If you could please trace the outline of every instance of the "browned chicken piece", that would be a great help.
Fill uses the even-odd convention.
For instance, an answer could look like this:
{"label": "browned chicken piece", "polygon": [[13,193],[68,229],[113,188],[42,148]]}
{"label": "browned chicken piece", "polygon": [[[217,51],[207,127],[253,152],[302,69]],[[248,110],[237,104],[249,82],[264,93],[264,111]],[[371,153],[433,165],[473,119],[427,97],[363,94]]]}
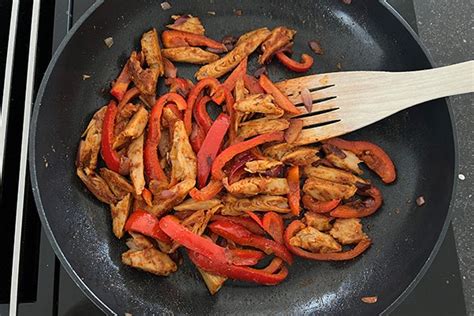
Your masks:
{"label": "browned chicken piece", "polygon": [[122,105],[118,110],[115,122],[114,129],[114,134],[116,137],[124,130],[132,116],[137,112],[138,108],[137,106],[131,103],[127,103],[127,104]]}
{"label": "browned chicken piece", "polygon": [[124,233],[124,227],[129,214],[130,209],[132,205],[132,198],[130,192],[122,199],[116,204],[110,204],[111,209],[111,213],[113,228],[113,232],[115,236],[119,239],[123,237]]}
{"label": "browned chicken piece", "polygon": [[141,250],[129,250],[122,254],[122,262],[127,265],[158,275],[163,276],[167,276],[173,272],[177,271],[177,266],[173,260],[166,254],[161,252],[154,248],[148,248]]}
{"label": "browned chicken piece", "polygon": [[[270,31],[266,28],[262,28],[251,32],[253,34],[244,34],[236,45],[233,50],[220,59],[202,67],[196,72],[195,77],[199,80],[209,77],[219,78],[236,67],[244,58],[254,52],[263,41],[270,35]],[[243,36],[246,39],[242,39]]]}
{"label": "browned chicken piece", "polygon": [[240,124],[239,131],[238,135],[244,139],[246,139],[254,136],[277,131],[282,131],[288,128],[290,123],[287,119],[273,119],[262,118],[244,122]]}
{"label": "browned chicken piece", "polygon": [[105,114],[106,106],[104,106],[97,111],[93,116],[82,136],[84,139],[80,141],[79,147],[78,149],[76,166],[81,169],[85,169],[87,174],[91,171],[95,170],[97,164],[98,156],[100,149],[102,131],[103,119]]}
{"label": "browned chicken piece", "polygon": [[273,145],[267,147],[263,150],[263,154],[277,160],[281,161],[281,160],[285,154],[292,152],[296,145],[294,145],[286,143],[282,143]]}
{"label": "browned chicken piece", "polygon": [[211,62],[215,61],[219,59],[219,55],[210,52],[202,49],[198,47],[178,47],[174,48],[170,48],[162,49],[162,53],[163,57],[175,62],[179,62],[195,64],[207,64]]}
{"label": "browned chicken piece", "polygon": [[162,76],[164,73],[164,66],[158,39],[158,34],[155,28],[143,34],[141,40],[141,44],[142,50],[145,56],[146,61],[148,65],[153,71],[157,73],[157,76]]}
{"label": "browned chicken piece", "polygon": [[[342,150],[334,146],[327,146],[331,144],[324,144],[323,149],[326,154],[326,159],[330,162],[335,166],[342,169],[352,172],[356,174],[360,175],[364,172],[359,168],[359,165],[362,161],[353,153],[349,151]],[[334,151],[331,147],[335,148]]]}
{"label": "browned chicken piece", "polygon": [[239,216],[245,214],[245,211],[251,210],[254,211],[272,211],[280,213],[290,213],[290,209],[288,203],[287,197],[279,196],[261,195],[251,198],[237,198],[227,193],[222,199],[224,206],[221,210],[221,215],[235,216]]}
{"label": "browned chicken piece", "polygon": [[177,15],[172,15],[171,18],[176,21],[176,20],[181,19],[185,19],[184,23],[178,24],[172,24],[166,25],[167,28],[179,31],[182,31],[200,35],[204,35],[205,33],[205,29],[202,24],[198,17],[194,17],[190,15],[183,16]]}
{"label": "browned chicken piece", "polygon": [[140,209],[148,212],[152,214],[153,214],[153,206],[149,206],[142,198],[135,198],[134,200],[133,198],[133,203],[132,210]]}
{"label": "browned chicken piece", "polygon": [[334,168],[327,167],[322,165],[316,167],[310,166],[305,166],[304,171],[305,175],[309,178],[317,178],[339,183],[346,184],[351,184],[355,185],[357,183],[368,184],[367,181],[349,172]]}
{"label": "browned chicken piece", "polygon": [[106,182],[111,190],[118,199],[122,199],[129,193],[134,193],[134,189],[127,179],[119,174],[111,170],[104,167],[99,170],[100,175]]}
{"label": "browned chicken piece", "polygon": [[303,222],[308,226],[309,226],[313,227],[320,231],[327,231],[331,229],[332,227],[331,222],[331,218],[327,216],[313,212],[307,211],[304,216]]}
{"label": "browned chicken piece", "polygon": [[299,231],[297,234],[290,239],[290,245],[308,250],[312,252],[319,253],[331,253],[338,252],[342,251],[342,247],[331,235],[321,232],[314,227],[308,226]]}
{"label": "browned chicken piece", "polygon": [[248,172],[251,173],[263,173],[275,167],[283,165],[281,162],[275,160],[265,159],[258,159],[260,160],[255,160],[247,162],[244,169]]}
{"label": "browned chicken piece", "polygon": [[[208,223],[213,215],[219,210],[223,207],[219,205],[217,206],[212,208],[206,211],[199,211],[195,212],[201,212],[204,214],[197,216],[197,218],[190,223],[191,229],[192,232],[196,234],[201,235],[203,234],[206,228]],[[186,218],[183,222],[184,225],[186,221]]]}
{"label": "browned chicken piece", "polygon": [[130,250],[141,250],[149,248],[153,248],[153,243],[146,237],[138,233],[133,232],[129,232],[132,238],[127,239],[126,243]]}
{"label": "browned chicken piece", "polygon": [[129,60],[129,68],[131,77],[133,82],[142,94],[147,95],[154,95],[156,91],[156,86],[159,75],[157,69],[150,69],[152,68],[143,69],[140,62],[133,53]]}
{"label": "browned chicken piece", "polygon": [[260,113],[273,116],[271,118],[276,118],[280,117],[284,114],[284,110],[279,107],[273,103],[273,97],[268,94],[253,94],[249,95],[241,100],[236,102],[234,105],[234,109],[241,112],[248,113]]}
{"label": "browned chicken piece", "polygon": [[132,181],[133,186],[135,190],[135,195],[140,196],[145,186],[144,169],[143,155],[144,137],[144,133],[137,138],[131,142],[128,148],[128,153],[127,155],[130,161],[130,177]]}
{"label": "browned chicken piece", "polygon": [[193,211],[202,210],[208,210],[222,204],[222,202],[218,199],[212,199],[204,201],[197,201],[191,198],[189,198],[180,204],[175,206],[173,210],[180,211],[184,211],[195,210]]}
{"label": "browned chicken piece", "polygon": [[235,182],[225,187],[230,194],[239,195],[244,195],[248,196],[260,194],[279,195],[285,195],[289,193],[289,187],[286,178],[277,178],[255,177],[249,177]]}
{"label": "browned chicken piece", "polygon": [[92,170],[88,175],[81,169],[77,167],[76,172],[77,176],[79,177],[88,189],[96,198],[102,202],[109,204],[115,204],[119,201],[107,185],[106,181],[94,172]]}
{"label": "browned chicken piece", "polygon": [[198,268],[198,270],[200,273],[211,295],[213,295],[219,291],[219,290],[227,279],[228,278],[216,275],[215,275]]}
{"label": "browned chicken piece", "polygon": [[297,31],[284,27],[280,26],[273,29],[269,37],[262,44],[261,48],[263,53],[260,55],[258,60],[260,64],[264,64],[268,62],[272,55],[290,43]]}
{"label": "browned chicken piece", "polygon": [[296,147],[282,156],[281,161],[285,164],[301,166],[311,165],[312,163],[317,161],[320,159],[317,155],[319,149],[312,147]]}
{"label": "browned chicken piece", "polygon": [[360,241],[364,239],[368,239],[368,237],[363,231],[361,223],[359,218],[351,218],[347,219],[336,219],[336,220],[332,228],[328,233],[333,237],[340,243],[344,245],[352,244],[356,244],[360,242]]}
{"label": "browned chicken piece", "polygon": [[[249,92],[245,87],[245,84],[243,78],[239,78],[236,82],[235,88],[234,91],[235,98],[235,102],[240,102],[246,98]],[[234,109],[236,109],[236,107],[235,107],[237,103],[234,104]]]}
{"label": "browned chicken piece", "polygon": [[127,142],[131,140],[135,139],[141,135],[144,131],[148,122],[148,112],[143,106],[139,106],[137,111],[128,122],[124,129],[119,133],[115,139],[113,146],[115,150],[116,149],[122,146]]}
{"label": "browned chicken piece", "polygon": [[319,201],[327,201],[337,199],[348,199],[356,193],[357,189],[356,185],[348,184],[343,184],[321,179],[317,178],[308,178],[305,182],[303,187],[303,191]]}
{"label": "browned chicken piece", "polygon": [[195,186],[196,182],[197,166],[197,158],[189,142],[189,139],[186,132],[183,121],[177,119],[172,129],[173,131],[173,136],[172,145],[170,153],[170,161],[172,162],[171,177],[171,185],[174,185],[169,189],[170,193],[170,197],[164,198],[158,198],[152,212],[154,215],[158,216],[170,210],[176,205],[182,202],[191,189]]}

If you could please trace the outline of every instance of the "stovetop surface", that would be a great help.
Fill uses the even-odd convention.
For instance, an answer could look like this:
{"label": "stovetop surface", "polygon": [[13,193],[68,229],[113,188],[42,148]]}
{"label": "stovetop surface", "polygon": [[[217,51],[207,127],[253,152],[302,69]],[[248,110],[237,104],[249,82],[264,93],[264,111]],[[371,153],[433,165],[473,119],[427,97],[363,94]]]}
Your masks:
{"label": "stovetop surface", "polygon": [[[88,300],[63,269],[54,254],[45,235],[41,230],[33,200],[29,198],[25,212],[25,222],[29,227],[27,236],[24,238],[26,247],[31,253],[28,259],[39,263],[32,268],[26,262],[22,262],[23,272],[20,276],[20,296],[18,310],[18,315],[102,315],[101,310]],[[465,315],[466,313],[461,281],[457,259],[453,230],[450,226],[439,252],[432,264],[423,278],[413,291],[392,314],[397,315]],[[52,45],[53,52],[72,25],[94,1],[90,0],[57,0],[54,4],[46,5],[48,9],[43,9],[45,16],[49,15],[53,20],[50,24],[53,31],[49,30],[49,38],[45,41]],[[402,0],[391,0],[390,2],[415,30],[417,23],[412,1]],[[0,315],[6,315],[8,310],[8,303],[7,291],[0,290]],[[47,64],[47,58],[43,57],[46,63],[43,67],[43,71]]]}

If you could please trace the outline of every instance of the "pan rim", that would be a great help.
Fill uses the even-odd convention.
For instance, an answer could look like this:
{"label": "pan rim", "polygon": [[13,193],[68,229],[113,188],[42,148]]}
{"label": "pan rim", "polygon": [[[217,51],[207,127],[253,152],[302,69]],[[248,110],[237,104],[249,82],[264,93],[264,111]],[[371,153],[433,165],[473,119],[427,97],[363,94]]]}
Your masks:
{"label": "pan rim", "polygon": [[[58,59],[69,42],[73,38],[77,31],[84,23],[104,2],[104,0],[97,0],[76,22],[64,38],[54,53],[43,76],[35,101],[30,128],[29,147],[29,170],[33,195],[42,226],[51,245],[61,264],[69,275],[74,281],[84,294],[89,299],[103,312],[107,314],[116,315],[116,313],[92,291],[76,272],[60,248],[47,219],[40,194],[36,170],[35,144],[36,136],[37,120],[43,97],[47,84]],[[452,189],[450,193],[450,202],[444,223],[437,240],[427,259],[415,277],[397,298],[381,312],[382,316],[388,314],[394,311],[406,298],[413,290],[424,276],[437,254],[444,240],[448,228],[451,222],[453,210],[453,198],[457,189],[456,175],[459,171],[458,160],[458,149],[457,134],[453,119],[454,117],[449,98],[443,98],[447,108],[453,136],[454,161],[453,172],[453,180]],[[390,13],[395,17],[421,49],[432,69],[435,64],[431,55],[416,33],[402,16],[385,0],[377,1]]]}

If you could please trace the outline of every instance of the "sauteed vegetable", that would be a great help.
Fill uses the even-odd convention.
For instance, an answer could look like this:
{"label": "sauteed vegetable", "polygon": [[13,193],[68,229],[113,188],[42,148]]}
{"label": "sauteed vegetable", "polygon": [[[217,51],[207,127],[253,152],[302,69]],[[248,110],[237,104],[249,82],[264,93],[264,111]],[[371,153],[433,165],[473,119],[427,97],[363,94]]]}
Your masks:
{"label": "sauteed vegetable", "polygon": [[[162,48],[159,41],[160,33],[154,28],[142,35],[140,51],[132,52],[122,71],[112,84],[110,102],[95,113],[80,140],[77,157],[76,173],[91,193],[100,201],[110,205],[113,233],[118,239],[126,237],[129,250],[121,255],[124,264],[164,277],[177,271],[180,264],[179,253],[185,253],[201,274],[211,294],[216,293],[228,278],[274,286],[289,276],[288,266],[297,258],[323,261],[350,260],[360,255],[370,247],[371,239],[363,230],[361,219],[375,213],[383,204],[382,193],[374,184],[364,178],[359,164],[364,163],[387,184],[396,180],[395,167],[387,154],[378,146],[369,142],[331,139],[315,145],[298,145],[298,138],[304,124],[294,116],[302,113],[274,84],[268,75],[262,74],[257,78],[247,72],[249,56],[260,49],[259,64],[264,65],[275,57],[284,67],[296,72],[310,71],[314,57],[302,53],[301,62],[289,56],[296,31],[282,26],[270,30],[265,27],[243,34],[235,42],[226,37],[222,43],[207,36],[199,18],[188,15],[172,17],[174,22],[161,32]],[[176,76],[179,70],[172,62],[202,64],[195,74],[197,81]],[[163,80],[170,91],[157,96],[157,84]],[[207,111],[210,107],[221,113],[216,118]]]}

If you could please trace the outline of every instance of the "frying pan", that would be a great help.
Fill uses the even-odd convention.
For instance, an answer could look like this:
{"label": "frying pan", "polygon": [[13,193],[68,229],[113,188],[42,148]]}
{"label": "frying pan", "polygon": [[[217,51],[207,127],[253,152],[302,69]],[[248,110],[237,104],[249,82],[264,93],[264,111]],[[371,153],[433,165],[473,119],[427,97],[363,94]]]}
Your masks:
{"label": "frying pan", "polygon": [[[180,314],[296,314],[305,313],[366,315],[391,311],[406,297],[423,275],[438,250],[450,219],[449,204],[452,196],[455,165],[455,144],[449,109],[445,99],[433,101],[397,114],[383,121],[351,134],[347,138],[373,141],[388,152],[398,169],[398,179],[394,185],[385,186],[367,170],[366,175],[381,188],[385,199],[383,207],[375,215],[363,220],[366,231],[373,241],[372,247],[362,256],[347,262],[320,262],[297,260],[290,268],[289,276],[280,286],[268,287],[229,281],[217,295],[210,296],[196,269],[188,261],[174,274],[168,277],[159,277],[124,266],[120,259],[127,246],[112,235],[109,209],[89,194],[75,174],[74,159],[80,135],[95,111],[109,100],[108,83],[116,77],[130,52],[138,47],[141,34],[152,27],[163,29],[171,14],[188,13],[201,17],[209,37],[219,39],[228,34],[238,35],[255,28],[285,25],[297,30],[295,49],[297,54],[308,51],[307,42],[314,39],[320,40],[325,54],[317,57],[311,73],[332,72],[339,62],[343,70],[373,70],[402,71],[432,68],[429,57],[406,23],[383,1],[353,1],[352,6],[333,0],[309,1],[226,1],[220,0],[172,1],[172,10],[163,11],[156,0],[127,1],[119,0],[96,4],[83,16],[60,46],[47,69],[37,96],[31,128],[30,169],[34,195],[43,226],[62,264],[84,293],[106,313],[159,314],[166,312]],[[271,78],[277,80],[296,76],[274,63],[267,67]],[[179,65],[180,76],[192,77],[196,67]],[[366,304],[361,301],[362,296],[378,296],[377,304]],[[112,35],[115,44],[110,48],[105,47],[103,40]],[[419,208],[414,201],[422,194],[427,203]],[[235,16],[234,9],[242,10],[243,16]],[[250,68],[257,68],[254,55]],[[87,80],[82,79],[83,73],[92,76]],[[208,15],[207,11],[216,11],[216,16]]]}

